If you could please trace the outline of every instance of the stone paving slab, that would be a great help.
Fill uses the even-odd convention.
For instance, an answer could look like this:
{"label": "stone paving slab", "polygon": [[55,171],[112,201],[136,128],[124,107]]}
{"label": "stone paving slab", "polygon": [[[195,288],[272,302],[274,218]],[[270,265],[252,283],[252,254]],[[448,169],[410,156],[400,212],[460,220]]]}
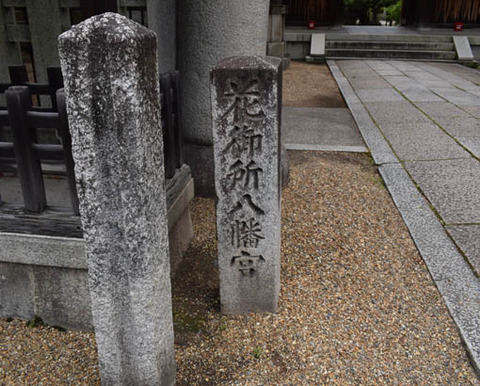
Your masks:
{"label": "stone paving slab", "polygon": [[425,112],[430,117],[435,120],[440,117],[452,117],[450,118],[458,117],[467,118],[470,116],[462,109],[471,108],[476,110],[476,107],[470,106],[461,109],[454,105],[446,101],[442,101],[440,102],[422,102],[416,103],[416,106]]}
{"label": "stone paving slab", "polygon": [[480,163],[474,158],[467,159],[406,162],[405,167],[419,186],[427,198],[436,209],[446,224],[459,224],[480,223]]}
{"label": "stone paving slab", "polygon": [[357,94],[363,102],[374,102],[403,101],[403,98],[398,92],[391,88],[387,88],[383,89],[361,89],[357,91]]}
{"label": "stone paving slab", "polygon": [[474,83],[470,81],[459,75],[458,75],[456,67],[446,70],[444,70],[435,65],[435,63],[420,63],[419,67],[428,72],[437,76],[442,79],[446,80],[450,84],[463,90],[477,90],[478,86]]}
{"label": "stone paving slab", "polygon": [[[382,130],[388,140],[399,158],[404,161],[409,160],[430,160],[450,158],[469,158],[470,154],[461,147],[457,145],[453,139],[432,122],[419,124],[415,123],[396,124],[382,126]],[[435,146],[431,146],[434,142]]]}
{"label": "stone paving slab", "polygon": [[463,225],[447,226],[446,229],[457,245],[465,255],[469,263],[477,276],[480,276],[480,243],[478,242],[480,239],[480,224],[478,225]]}
{"label": "stone paving slab", "polygon": [[399,76],[403,75],[403,73],[391,65],[383,61],[377,60],[367,60],[366,63],[380,75],[383,76]]}
{"label": "stone paving slab", "polygon": [[365,106],[373,117],[376,122],[382,126],[399,123],[429,123],[431,121],[408,101],[404,100],[405,101],[393,102],[387,102],[365,103]]}
{"label": "stone paving slab", "polygon": [[454,118],[446,117],[439,117],[434,120],[451,135],[455,137],[480,137],[480,121],[477,119],[469,117],[452,117]]}
{"label": "stone paving slab", "polygon": [[338,66],[334,60],[326,60],[331,72],[334,77],[345,100],[356,122],[362,136],[367,146],[370,150],[374,161],[376,165],[393,162],[398,162],[398,158],[394,154],[385,139],[383,135],[373,121],[367,111]]}
{"label": "stone paving slab", "polygon": [[417,82],[422,85],[428,88],[428,89],[437,88],[441,88],[445,86],[445,81],[438,78],[439,79],[417,79]]}
{"label": "stone paving slab", "polygon": [[343,60],[338,62],[341,63],[342,70],[349,78],[354,78],[358,77],[362,78],[367,77],[379,77],[379,75],[370,67],[363,61],[359,60]]}
{"label": "stone paving slab", "polygon": [[463,146],[475,156],[480,159],[480,137],[457,137],[456,139],[460,142],[462,146]]}
{"label": "stone paving slab", "polygon": [[417,83],[416,85],[404,85],[397,87],[399,91],[403,94],[404,97],[413,102],[439,102],[444,100],[433,93],[426,87]]}
{"label": "stone paving slab", "polygon": [[439,63],[434,65],[436,67],[448,72],[453,72],[457,75],[475,84],[480,86],[480,70],[474,69],[456,64],[448,63]]}
{"label": "stone paving slab", "polygon": [[410,78],[404,75],[397,75],[393,76],[386,76],[384,77],[387,82],[391,85],[397,88],[399,87],[406,86],[413,86],[418,85],[418,82],[413,80]]}
{"label": "stone paving slab", "polygon": [[387,164],[379,167],[379,171],[396,205],[400,212],[424,261],[458,328],[462,339],[469,353],[475,370],[480,374],[480,295],[480,282],[454,244],[405,171],[400,164]]}
{"label": "stone paving slab", "polygon": [[282,116],[282,143],[286,145],[295,144],[311,145],[334,146],[342,146],[365,147],[363,140],[352,116],[348,108],[305,108],[283,107]]}
{"label": "stone paving slab", "polygon": [[480,86],[480,70],[472,69],[463,65],[452,63],[428,63],[428,67],[432,71],[436,71],[440,74],[446,74],[452,76],[454,84],[462,84],[468,88],[473,88],[476,86]]}
{"label": "stone paving slab", "polygon": [[480,97],[474,95],[461,90],[452,86],[448,88],[431,88],[432,91],[440,96],[446,100],[456,105],[465,106],[480,106]]}
{"label": "stone paving slab", "polygon": [[385,89],[389,87],[389,84],[384,80],[380,77],[368,77],[364,78],[356,78],[350,79],[350,82],[353,88],[357,90],[364,89]]}
{"label": "stone paving slab", "polygon": [[400,71],[405,73],[409,71],[413,72],[417,71],[421,71],[421,70],[417,65],[417,63],[414,63],[406,61],[388,60],[390,61],[386,61],[387,63],[392,65],[395,68]]}
{"label": "stone paving slab", "polygon": [[480,108],[477,107],[479,106],[462,106],[462,109],[466,111],[474,117],[480,119]]}

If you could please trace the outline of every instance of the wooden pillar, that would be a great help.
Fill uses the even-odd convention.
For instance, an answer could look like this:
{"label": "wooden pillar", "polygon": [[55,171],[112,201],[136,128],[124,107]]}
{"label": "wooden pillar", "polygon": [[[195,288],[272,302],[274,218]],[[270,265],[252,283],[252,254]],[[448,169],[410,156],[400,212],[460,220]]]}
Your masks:
{"label": "wooden pillar", "polygon": [[434,4],[435,0],[421,0],[423,1],[418,1],[416,2],[417,8],[417,17],[416,24],[421,25],[419,26],[429,24],[433,21],[434,8]]}
{"label": "wooden pillar", "polygon": [[331,24],[336,25],[343,23],[342,22],[343,16],[344,4],[343,0],[328,0],[328,20]]}

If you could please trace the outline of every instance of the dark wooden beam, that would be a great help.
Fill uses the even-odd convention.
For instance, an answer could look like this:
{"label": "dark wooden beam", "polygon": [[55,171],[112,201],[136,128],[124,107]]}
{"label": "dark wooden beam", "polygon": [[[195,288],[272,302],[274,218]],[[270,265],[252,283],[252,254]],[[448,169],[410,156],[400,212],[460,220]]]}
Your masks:
{"label": "dark wooden beam", "polygon": [[100,14],[107,12],[118,12],[117,0],[80,0],[80,5],[82,13],[82,18],[86,19],[92,16]]}

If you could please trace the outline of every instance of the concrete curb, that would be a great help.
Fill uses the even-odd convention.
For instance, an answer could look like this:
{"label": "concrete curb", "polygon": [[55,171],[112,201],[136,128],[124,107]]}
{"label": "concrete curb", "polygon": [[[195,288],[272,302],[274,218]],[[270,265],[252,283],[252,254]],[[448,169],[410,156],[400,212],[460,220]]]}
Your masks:
{"label": "concrete curb", "polygon": [[342,146],[324,145],[302,144],[294,144],[286,143],[284,145],[286,150],[292,150],[315,151],[319,151],[342,152],[368,153],[370,151],[366,147],[362,146]]}
{"label": "concrete curb", "polygon": [[480,375],[480,282],[475,276],[473,272],[450,238],[425,199],[419,191],[395,155],[352,88],[334,61],[330,60],[326,62],[336,80],[350,110],[370,151],[382,177],[429,271],[431,276],[441,295],[459,331],[460,336],[465,345],[475,371]]}

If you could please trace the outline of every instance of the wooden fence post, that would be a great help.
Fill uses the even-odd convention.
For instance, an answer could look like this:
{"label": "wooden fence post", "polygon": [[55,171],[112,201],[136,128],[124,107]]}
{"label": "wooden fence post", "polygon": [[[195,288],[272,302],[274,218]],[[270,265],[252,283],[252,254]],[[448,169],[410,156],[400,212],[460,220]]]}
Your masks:
{"label": "wooden fence post", "polygon": [[56,99],[58,110],[58,120],[59,118],[58,133],[62,140],[64,157],[65,161],[67,178],[72,206],[73,211],[75,215],[79,215],[79,203],[74,172],[74,162],[72,154],[72,150],[71,137],[68,125],[68,118],[66,108],[66,103],[64,90],[61,89],[56,92]]}
{"label": "wooden fence post", "polygon": [[35,136],[33,131],[29,126],[27,122],[27,112],[31,107],[31,99],[27,86],[12,86],[5,92],[7,101],[8,113],[14,141],[15,154],[19,173],[25,208],[28,211],[38,213],[42,212],[45,208],[46,204],[46,199],[43,179],[40,161],[36,156],[33,147],[35,140]]}

